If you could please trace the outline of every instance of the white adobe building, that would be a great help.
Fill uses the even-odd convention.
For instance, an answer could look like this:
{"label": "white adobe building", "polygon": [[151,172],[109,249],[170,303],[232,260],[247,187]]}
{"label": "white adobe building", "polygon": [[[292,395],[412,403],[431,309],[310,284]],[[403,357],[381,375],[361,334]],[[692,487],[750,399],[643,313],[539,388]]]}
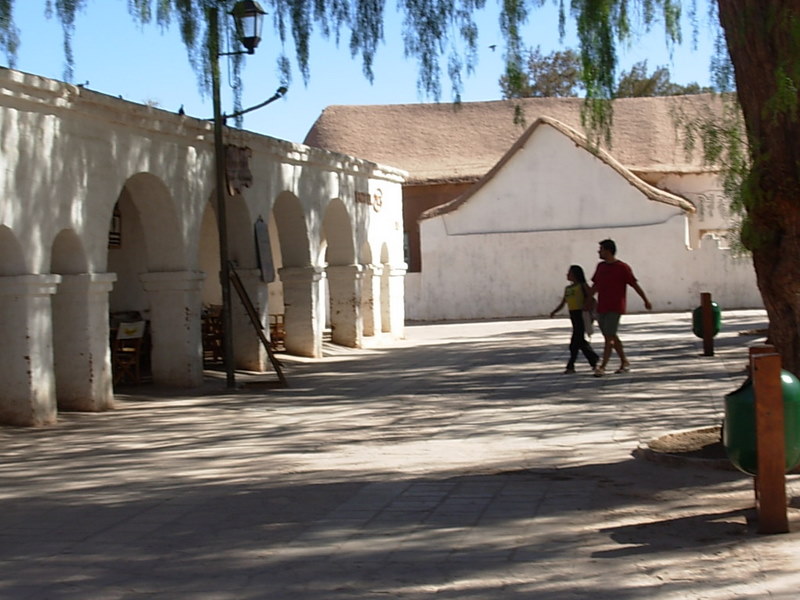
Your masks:
{"label": "white adobe building", "polygon": [[[0,339],[0,423],[38,426],[56,421],[58,409],[98,411],[113,407],[112,373],[109,346],[110,314],[135,312],[148,322],[152,345],[152,376],[154,383],[185,387],[198,386],[203,378],[202,308],[220,302],[218,238],[215,211],[213,131],[212,123],[139,105],[53,80],[0,68]],[[331,326],[333,342],[358,347],[369,334],[403,335],[404,303],[401,192],[404,172],[367,161],[238,130],[225,131],[225,144],[248,150],[251,182],[245,168],[246,189],[226,199],[230,256],[264,324],[270,314],[285,314],[286,352],[319,358],[326,321]],[[266,354],[234,294],[234,346],[236,367],[259,371],[271,368]],[[277,281],[262,282],[253,227],[260,218],[267,223]]]}
{"label": "white adobe building", "polygon": [[[763,308],[751,259],[735,256],[727,245],[734,223],[717,169],[703,164],[699,152],[686,153],[684,131],[675,119],[719,115],[723,105],[718,95],[703,95],[616,99],[611,144],[595,148],[588,144],[581,125],[582,98],[540,98],[470,103],[361,106],[332,106],[325,109],[305,137],[306,144],[398,166],[409,173],[403,187],[404,220],[408,273],[405,278],[406,319],[423,321],[546,316],[561,297],[569,264],[581,264],[589,278],[595,270],[598,242],[608,237],[617,241],[620,259],[629,261],[657,311],[684,311],[699,306],[701,292],[710,292],[722,308]],[[514,122],[515,109],[522,108],[527,123]],[[632,311],[644,310],[635,297],[628,308]]]}
{"label": "white adobe building", "polygon": [[[421,214],[420,225],[424,268],[410,301],[417,300],[428,318],[458,319],[547,315],[560,300],[570,264],[581,264],[590,280],[597,263],[598,241],[611,237],[618,245],[618,256],[633,266],[635,275],[658,311],[689,310],[699,305],[701,293],[709,290],[717,303],[726,308],[762,307],[751,260],[733,255],[725,246],[727,212],[717,213],[698,215],[696,205],[685,197],[652,186],[634,175],[604,150],[590,147],[583,135],[556,120],[543,117],[537,120],[484,178],[457,199]],[[633,313],[644,309],[636,294],[628,306]]]}

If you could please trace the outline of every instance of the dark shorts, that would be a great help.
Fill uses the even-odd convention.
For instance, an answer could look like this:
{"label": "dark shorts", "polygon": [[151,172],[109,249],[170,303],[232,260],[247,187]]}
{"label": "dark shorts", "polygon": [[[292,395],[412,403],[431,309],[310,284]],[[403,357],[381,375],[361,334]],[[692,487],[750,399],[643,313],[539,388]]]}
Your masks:
{"label": "dark shorts", "polygon": [[612,338],[617,335],[621,314],[613,312],[607,312],[605,313],[598,314],[597,321],[602,334],[606,338]]}

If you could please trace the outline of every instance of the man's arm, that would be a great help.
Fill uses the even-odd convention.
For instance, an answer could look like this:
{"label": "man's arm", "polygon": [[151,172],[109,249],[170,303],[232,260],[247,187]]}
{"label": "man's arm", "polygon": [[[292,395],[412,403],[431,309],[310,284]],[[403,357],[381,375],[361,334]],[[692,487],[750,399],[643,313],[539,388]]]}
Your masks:
{"label": "man's arm", "polygon": [[637,293],[640,296],[644,303],[644,305],[647,310],[651,310],[652,306],[646,295],[644,291],[636,281],[630,285]]}

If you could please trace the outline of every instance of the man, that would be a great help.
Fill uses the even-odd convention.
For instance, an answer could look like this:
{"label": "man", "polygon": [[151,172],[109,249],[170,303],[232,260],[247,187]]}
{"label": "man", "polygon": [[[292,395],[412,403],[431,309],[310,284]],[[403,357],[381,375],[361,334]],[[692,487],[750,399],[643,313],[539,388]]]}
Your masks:
{"label": "man", "polygon": [[626,291],[629,284],[642,299],[646,309],[650,310],[652,306],[645,293],[639,285],[630,266],[616,258],[616,244],[612,239],[600,241],[598,253],[601,260],[592,278],[593,285],[590,291],[598,296],[597,306],[598,324],[605,340],[605,344],[602,361],[595,369],[594,376],[599,377],[603,376],[613,348],[622,362],[616,373],[623,373],[629,371],[630,365],[625,355],[623,345],[617,334],[620,318],[626,311]]}

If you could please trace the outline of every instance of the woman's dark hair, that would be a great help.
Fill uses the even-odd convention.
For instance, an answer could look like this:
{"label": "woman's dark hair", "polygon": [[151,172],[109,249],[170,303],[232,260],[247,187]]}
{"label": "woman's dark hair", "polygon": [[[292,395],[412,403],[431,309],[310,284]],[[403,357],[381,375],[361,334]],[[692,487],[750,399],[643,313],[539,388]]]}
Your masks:
{"label": "woman's dark hair", "polygon": [[584,271],[580,265],[571,265],[569,269],[570,273],[572,274],[575,281],[580,284],[585,284],[587,283]]}

